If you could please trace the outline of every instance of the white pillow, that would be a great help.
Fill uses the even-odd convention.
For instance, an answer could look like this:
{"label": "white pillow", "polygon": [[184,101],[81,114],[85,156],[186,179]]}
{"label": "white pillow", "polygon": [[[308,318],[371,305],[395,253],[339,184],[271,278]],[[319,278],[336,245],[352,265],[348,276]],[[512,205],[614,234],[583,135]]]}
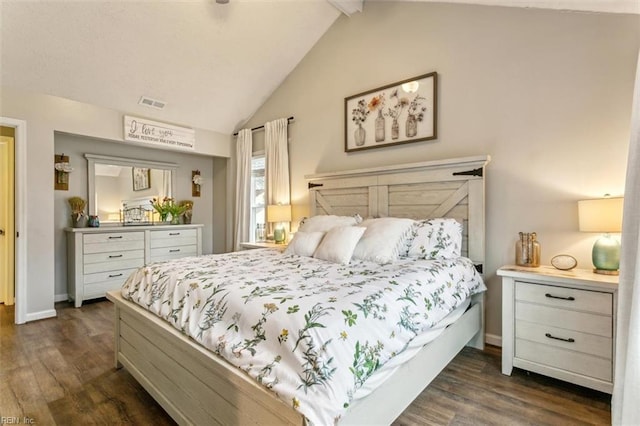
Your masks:
{"label": "white pillow", "polygon": [[461,256],[462,234],[462,226],[456,219],[450,218],[438,218],[420,221],[416,224],[413,231],[413,237],[408,253],[408,257],[423,259],[452,258]]}
{"label": "white pillow", "polygon": [[362,219],[359,215],[349,216],[323,215],[318,215],[309,218],[305,218],[299,227],[298,231],[307,232],[326,232],[335,227],[342,226],[351,226],[356,225],[362,221]]}
{"label": "white pillow", "polygon": [[343,264],[348,264],[352,256],[355,247],[365,231],[365,228],[356,226],[342,226],[340,227],[335,227],[328,231],[325,235],[313,256],[315,258]]}
{"label": "white pillow", "polygon": [[383,264],[392,262],[398,259],[400,250],[411,231],[415,222],[411,219],[386,217],[388,218],[367,219],[358,226],[366,227],[366,230],[354,250],[353,255],[354,259],[366,260]]}
{"label": "white pillow", "polygon": [[284,254],[293,254],[301,256],[311,257],[314,253],[324,236],[324,232],[303,232],[299,231],[295,233],[293,238],[284,252]]}

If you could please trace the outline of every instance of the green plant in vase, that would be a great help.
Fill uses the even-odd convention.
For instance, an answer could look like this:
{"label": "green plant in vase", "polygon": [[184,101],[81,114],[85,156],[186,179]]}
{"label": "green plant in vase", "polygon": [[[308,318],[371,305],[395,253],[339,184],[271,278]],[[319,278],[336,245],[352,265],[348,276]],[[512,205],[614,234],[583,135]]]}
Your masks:
{"label": "green plant in vase", "polygon": [[176,204],[173,198],[168,197],[164,197],[161,202],[159,198],[154,198],[151,202],[152,206],[159,216],[161,222],[166,222],[170,220],[172,224],[179,224],[180,217],[184,212],[186,210],[186,206]]}

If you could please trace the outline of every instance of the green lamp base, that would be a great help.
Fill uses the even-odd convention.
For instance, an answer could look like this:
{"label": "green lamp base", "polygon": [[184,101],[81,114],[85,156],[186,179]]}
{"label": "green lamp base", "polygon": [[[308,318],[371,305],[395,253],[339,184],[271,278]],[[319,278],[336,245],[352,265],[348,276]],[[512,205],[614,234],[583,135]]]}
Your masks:
{"label": "green lamp base", "polygon": [[605,234],[597,240],[593,247],[592,254],[592,259],[594,266],[594,273],[609,275],[618,275],[620,255],[620,249],[621,245],[618,239],[608,234]]}

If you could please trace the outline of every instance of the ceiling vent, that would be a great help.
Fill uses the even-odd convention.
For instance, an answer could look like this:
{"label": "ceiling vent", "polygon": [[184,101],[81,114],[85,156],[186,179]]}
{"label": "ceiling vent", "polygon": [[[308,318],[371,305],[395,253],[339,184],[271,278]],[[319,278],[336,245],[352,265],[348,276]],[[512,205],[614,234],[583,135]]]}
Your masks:
{"label": "ceiling vent", "polygon": [[160,110],[164,108],[166,104],[166,102],[153,99],[148,97],[142,96],[138,102],[141,106],[142,105],[157,109],[161,109]]}

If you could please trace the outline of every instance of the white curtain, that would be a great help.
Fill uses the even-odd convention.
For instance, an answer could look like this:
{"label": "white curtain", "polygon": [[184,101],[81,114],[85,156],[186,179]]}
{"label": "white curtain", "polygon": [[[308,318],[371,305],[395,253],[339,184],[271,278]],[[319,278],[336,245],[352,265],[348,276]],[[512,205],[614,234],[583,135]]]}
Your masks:
{"label": "white curtain", "polygon": [[612,424],[617,425],[640,425],[640,54],[635,76],[636,77],[631,122],[631,134],[625,187],[622,238],[622,247],[618,296],[617,335],[614,388],[612,400]]}
{"label": "white curtain", "polygon": [[284,118],[265,123],[265,166],[267,193],[267,205],[277,204],[290,205],[290,189],[287,129],[288,123],[288,119]]}
{"label": "white curtain", "polygon": [[241,242],[250,241],[251,233],[250,229],[251,217],[251,184],[252,162],[252,133],[250,129],[243,129],[238,134],[236,145],[236,195],[235,218],[234,249],[236,251],[241,249]]}

